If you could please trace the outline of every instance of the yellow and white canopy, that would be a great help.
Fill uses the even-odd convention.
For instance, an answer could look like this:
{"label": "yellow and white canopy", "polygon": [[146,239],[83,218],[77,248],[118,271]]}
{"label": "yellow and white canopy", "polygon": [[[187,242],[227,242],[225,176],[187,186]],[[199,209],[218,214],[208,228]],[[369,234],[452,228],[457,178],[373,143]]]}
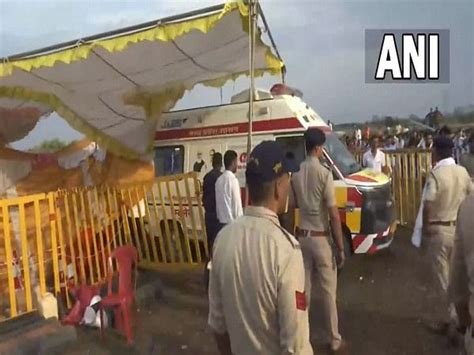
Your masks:
{"label": "yellow and white canopy", "polygon": [[[7,143],[25,137],[42,115],[55,111],[73,127],[117,154],[131,157],[146,154],[151,145],[156,124],[163,112],[172,108],[185,92],[198,83],[213,86],[221,86],[229,79],[234,79],[239,75],[248,73],[249,64],[248,7],[240,1],[203,10],[87,38],[4,59],[0,63],[0,143]],[[263,42],[257,32],[255,64],[256,73],[280,73],[284,64]]]}

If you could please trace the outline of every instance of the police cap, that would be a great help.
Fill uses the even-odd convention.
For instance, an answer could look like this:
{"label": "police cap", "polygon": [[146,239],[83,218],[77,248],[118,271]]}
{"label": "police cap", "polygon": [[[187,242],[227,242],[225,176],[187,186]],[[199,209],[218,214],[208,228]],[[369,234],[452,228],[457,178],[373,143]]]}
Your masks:
{"label": "police cap", "polygon": [[276,179],[284,173],[291,173],[297,171],[298,167],[294,159],[289,159],[285,155],[285,153],[280,145],[273,141],[263,141],[253,149],[247,161],[246,176],[247,183],[263,183],[270,182]]}
{"label": "police cap", "polygon": [[435,137],[433,141],[433,148],[440,151],[449,150],[454,148],[454,144],[452,140],[448,137],[446,136],[440,135],[436,137]]}

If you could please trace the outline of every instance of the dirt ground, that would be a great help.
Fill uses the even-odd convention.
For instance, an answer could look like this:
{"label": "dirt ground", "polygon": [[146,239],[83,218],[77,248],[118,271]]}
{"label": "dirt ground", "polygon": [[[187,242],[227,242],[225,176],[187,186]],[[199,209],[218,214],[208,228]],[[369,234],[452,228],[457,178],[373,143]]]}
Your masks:
{"label": "dirt ground", "polygon": [[[390,249],[373,256],[361,255],[351,257],[339,278],[338,300],[341,332],[349,344],[349,354],[360,355],[407,354],[451,355],[460,354],[460,351],[449,347],[445,338],[429,333],[424,327],[422,322],[436,305],[427,295],[429,284],[427,268],[423,261],[423,253],[409,244],[409,231],[400,229],[395,240]],[[119,354],[124,353],[157,354],[193,354],[218,354],[211,334],[206,325],[207,317],[207,300],[202,281],[202,272],[187,272],[173,275],[161,275],[165,287],[163,298],[149,310],[143,310],[137,315],[136,348],[125,348],[122,341],[110,336],[104,342],[100,342],[95,331],[81,332],[78,346],[70,347],[66,354]],[[318,314],[317,298],[313,303],[310,316],[311,336],[316,354],[325,354],[319,345],[321,341]],[[313,295],[317,295],[317,291],[313,290]]]}

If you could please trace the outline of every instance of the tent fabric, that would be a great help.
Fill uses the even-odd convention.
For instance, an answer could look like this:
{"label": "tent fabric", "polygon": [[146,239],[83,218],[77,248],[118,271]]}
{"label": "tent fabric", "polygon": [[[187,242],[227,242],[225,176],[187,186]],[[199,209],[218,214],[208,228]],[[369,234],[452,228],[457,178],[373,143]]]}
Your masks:
{"label": "tent fabric", "polygon": [[[205,13],[156,23],[113,35],[103,36],[50,51],[12,59],[5,58],[0,65],[0,109],[10,110],[8,116],[0,110],[0,125],[19,105],[23,108],[34,110],[39,116],[55,111],[74,128],[114,153],[128,157],[142,156],[150,152],[157,123],[162,113],[172,108],[181,97],[198,83],[214,86],[221,86],[228,80],[248,73],[248,7],[240,0]],[[261,39],[259,30],[256,41],[255,62],[256,74],[261,76],[264,72],[279,73],[283,68],[283,63]],[[29,125],[21,122],[28,118],[18,119],[18,125],[24,125],[15,136],[24,135],[27,130],[34,126],[31,117]],[[14,133],[0,131],[8,136]]]}
{"label": "tent fabric", "polygon": [[2,145],[20,140],[24,138],[36,125],[40,117],[45,113],[41,106],[37,107],[29,105],[29,107],[21,107],[24,101],[14,100],[10,102],[6,101],[5,106],[12,106],[15,108],[6,108],[2,107],[2,101],[0,98],[0,145]]}
{"label": "tent fabric", "polygon": [[115,186],[143,184],[151,183],[155,179],[153,160],[137,159],[130,159],[107,153],[94,142],[84,139],[73,143],[56,153],[40,154],[23,152],[0,146],[0,198],[8,197],[9,190],[14,192],[13,196],[22,196],[58,190],[64,190],[93,185],[102,185]]}
{"label": "tent fabric", "polygon": [[8,191],[7,190],[15,186],[16,182],[27,177],[31,173],[32,169],[32,165],[30,161],[24,160],[16,161],[18,160],[0,159],[0,196]]}
{"label": "tent fabric", "polygon": [[64,169],[70,169],[78,167],[82,161],[86,160],[90,157],[93,156],[95,160],[100,161],[104,161],[106,156],[105,150],[101,149],[95,142],[90,142],[90,144],[77,151],[67,155],[64,154],[58,157],[58,165]]}

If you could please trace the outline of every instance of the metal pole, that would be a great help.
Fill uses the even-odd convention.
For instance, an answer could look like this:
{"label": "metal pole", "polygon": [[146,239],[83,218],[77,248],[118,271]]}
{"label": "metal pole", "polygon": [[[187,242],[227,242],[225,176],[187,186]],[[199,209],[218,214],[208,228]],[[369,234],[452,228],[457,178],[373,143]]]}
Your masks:
{"label": "metal pole", "polygon": [[249,70],[250,82],[249,99],[248,122],[248,128],[247,151],[247,158],[249,157],[251,152],[252,146],[252,127],[254,112],[254,105],[255,83],[254,66],[255,68],[255,37],[257,18],[258,15],[257,10],[257,6],[258,0],[249,0]]}

